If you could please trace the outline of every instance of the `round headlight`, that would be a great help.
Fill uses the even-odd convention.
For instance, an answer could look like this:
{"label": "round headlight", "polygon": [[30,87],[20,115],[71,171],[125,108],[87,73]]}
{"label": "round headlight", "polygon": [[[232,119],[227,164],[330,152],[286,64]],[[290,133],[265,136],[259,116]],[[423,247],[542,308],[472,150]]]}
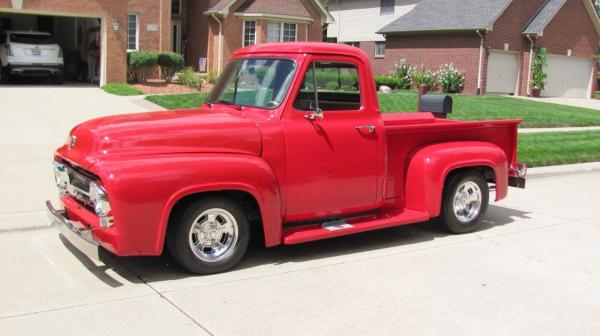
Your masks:
{"label": "round headlight", "polygon": [[53,169],[55,178],[55,182],[59,190],[60,196],[67,196],[67,188],[70,183],[69,174],[68,176],[67,167],[63,163],[57,162],[53,162]]}
{"label": "round headlight", "polygon": [[102,187],[93,182],[90,183],[89,196],[90,200],[93,204],[95,213],[99,216],[106,216],[110,214],[111,208],[108,199],[104,190]]}

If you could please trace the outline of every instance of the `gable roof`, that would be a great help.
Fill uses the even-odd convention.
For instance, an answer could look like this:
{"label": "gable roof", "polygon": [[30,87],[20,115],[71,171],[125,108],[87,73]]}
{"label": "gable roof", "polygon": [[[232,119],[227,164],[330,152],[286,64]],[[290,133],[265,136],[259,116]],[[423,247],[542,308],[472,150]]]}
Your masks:
{"label": "gable roof", "polygon": [[275,0],[265,1],[248,0],[236,9],[236,13],[259,14],[257,13],[265,14],[288,15],[292,13],[294,16],[312,19],[311,15],[307,8],[298,1]]}
{"label": "gable roof", "polygon": [[423,0],[418,2],[414,9],[410,12],[382,28],[378,33],[384,34],[397,33],[411,33],[445,31],[462,31],[489,30],[497,19],[505,10],[512,0]]}
{"label": "gable roof", "polygon": [[[244,9],[244,13],[260,13],[282,15],[288,15],[293,12],[293,16],[310,17],[310,14],[306,8],[297,1],[292,2],[298,4],[290,9],[291,3],[288,1],[279,1],[286,4],[279,6],[274,6],[271,4],[264,3],[260,0],[256,1],[252,0],[245,3],[240,7],[248,7]],[[239,0],[212,0],[205,14],[215,14],[228,15],[230,8]],[[322,4],[320,0],[307,0],[312,3],[313,3],[325,18],[324,23],[336,22],[327,9]],[[296,11],[299,9],[298,7],[302,7],[301,12]]]}
{"label": "gable roof", "polygon": [[522,34],[528,34],[542,36],[544,29],[554,17],[566,2],[568,0],[548,0],[542,7],[525,28]]}

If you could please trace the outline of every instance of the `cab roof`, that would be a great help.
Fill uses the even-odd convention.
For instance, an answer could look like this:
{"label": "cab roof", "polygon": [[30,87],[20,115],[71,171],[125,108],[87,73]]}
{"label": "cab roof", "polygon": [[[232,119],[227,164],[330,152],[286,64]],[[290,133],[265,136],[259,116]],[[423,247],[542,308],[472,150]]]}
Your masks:
{"label": "cab roof", "polygon": [[361,49],[344,44],[319,42],[277,42],[275,43],[264,43],[239,49],[232,54],[232,57],[253,54],[261,54],[265,53],[280,54],[326,54],[350,56],[358,58],[368,64],[368,58],[364,52]]}

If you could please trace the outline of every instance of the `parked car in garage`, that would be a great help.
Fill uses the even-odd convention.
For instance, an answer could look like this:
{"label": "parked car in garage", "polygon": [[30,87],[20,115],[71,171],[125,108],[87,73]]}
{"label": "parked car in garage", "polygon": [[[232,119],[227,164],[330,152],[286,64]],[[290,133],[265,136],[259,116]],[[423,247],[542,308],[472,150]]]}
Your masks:
{"label": "parked car in garage", "polygon": [[61,84],[64,78],[63,71],[64,66],[62,50],[51,34],[43,32],[29,31],[7,31],[0,38],[1,45],[0,46],[1,80],[8,83],[13,77],[49,77],[55,84]]}

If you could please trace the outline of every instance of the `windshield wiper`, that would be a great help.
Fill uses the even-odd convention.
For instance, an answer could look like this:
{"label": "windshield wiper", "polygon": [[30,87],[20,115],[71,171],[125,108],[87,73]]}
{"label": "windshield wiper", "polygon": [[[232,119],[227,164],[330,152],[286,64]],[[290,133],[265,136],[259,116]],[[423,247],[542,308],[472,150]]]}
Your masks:
{"label": "windshield wiper", "polygon": [[229,105],[234,107],[241,111],[242,107],[242,106],[233,102],[225,100],[219,100],[215,101],[210,101],[207,103],[212,104],[220,104]]}

